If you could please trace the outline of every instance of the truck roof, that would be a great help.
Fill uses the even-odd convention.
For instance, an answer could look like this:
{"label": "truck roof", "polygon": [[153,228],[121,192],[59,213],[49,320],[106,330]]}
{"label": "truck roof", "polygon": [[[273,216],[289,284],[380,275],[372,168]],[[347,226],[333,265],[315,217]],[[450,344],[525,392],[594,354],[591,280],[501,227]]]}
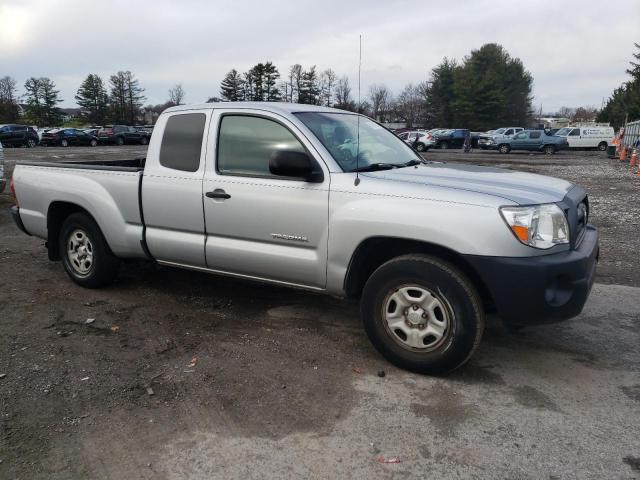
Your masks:
{"label": "truck roof", "polygon": [[356,113],[329,107],[313,105],[284,102],[217,102],[197,104],[190,104],[171,107],[164,111],[168,113],[178,111],[200,109],[228,108],[241,109],[259,109],[288,114],[298,112],[316,112],[339,113],[354,114]]}

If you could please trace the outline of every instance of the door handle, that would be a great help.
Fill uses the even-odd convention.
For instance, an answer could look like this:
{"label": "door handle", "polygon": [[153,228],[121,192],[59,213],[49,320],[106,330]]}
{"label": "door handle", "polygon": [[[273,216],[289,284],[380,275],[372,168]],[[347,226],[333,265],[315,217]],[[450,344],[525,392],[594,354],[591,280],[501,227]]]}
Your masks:
{"label": "door handle", "polygon": [[227,194],[223,189],[215,189],[214,191],[210,192],[206,192],[205,195],[209,198],[223,199],[227,199],[231,198],[231,195]]}

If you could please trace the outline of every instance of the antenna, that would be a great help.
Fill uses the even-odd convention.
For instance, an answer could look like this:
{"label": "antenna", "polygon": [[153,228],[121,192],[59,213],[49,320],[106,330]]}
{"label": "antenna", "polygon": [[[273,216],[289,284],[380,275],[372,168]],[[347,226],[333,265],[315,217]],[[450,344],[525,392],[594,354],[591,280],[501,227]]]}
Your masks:
{"label": "antenna", "polygon": [[[360,109],[361,103],[361,74],[362,52],[362,36],[360,33],[359,38],[359,54],[358,77],[358,102],[357,109]],[[359,159],[359,133],[360,114],[361,113],[357,112],[357,135],[356,158],[356,178],[354,184],[356,186],[358,186],[360,182],[358,169]]]}

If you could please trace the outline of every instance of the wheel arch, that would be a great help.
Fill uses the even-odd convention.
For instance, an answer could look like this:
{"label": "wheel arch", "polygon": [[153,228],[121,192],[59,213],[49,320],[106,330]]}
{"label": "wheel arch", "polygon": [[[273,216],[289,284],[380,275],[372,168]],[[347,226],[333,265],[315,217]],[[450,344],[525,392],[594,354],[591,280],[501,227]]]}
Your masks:
{"label": "wheel arch", "polygon": [[89,217],[101,228],[94,215],[80,205],[71,202],[61,201],[54,201],[49,206],[47,213],[47,238],[48,258],[51,260],[60,260],[59,245],[59,238],[63,223],[69,216],[75,213],[81,213],[85,214]]}
{"label": "wheel arch", "polygon": [[356,248],[351,258],[344,281],[344,291],[347,297],[354,298],[360,296],[367,280],[376,269],[387,261],[402,255],[411,254],[428,254],[450,263],[455,266],[465,274],[477,289],[483,301],[486,310],[494,310],[494,303],[490,291],[477,272],[464,258],[461,254],[449,248],[430,242],[383,236],[375,236],[363,240]]}

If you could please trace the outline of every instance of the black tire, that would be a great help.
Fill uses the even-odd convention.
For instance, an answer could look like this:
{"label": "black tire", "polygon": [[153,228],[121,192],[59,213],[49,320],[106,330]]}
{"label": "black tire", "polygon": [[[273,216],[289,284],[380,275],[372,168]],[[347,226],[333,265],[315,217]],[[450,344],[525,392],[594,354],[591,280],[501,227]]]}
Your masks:
{"label": "black tire", "polygon": [[603,142],[605,141],[599,143],[597,149],[600,151],[606,151],[608,146],[607,142]]}
{"label": "black tire", "polygon": [[143,145],[147,145],[148,143],[148,138],[143,136],[140,141],[140,144]]}
{"label": "black tire", "polygon": [[69,145],[69,143],[67,139],[62,139],[60,143],[60,146],[64,147],[68,147]]}
{"label": "black tire", "polygon": [[[464,274],[451,264],[432,256],[415,254],[397,257],[380,266],[371,276],[365,285],[361,301],[361,314],[365,330],[371,342],[380,353],[392,363],[402,368],[421,373],[440,375],[447,373],[463,365],[471,356],[480,343],[484,327],[484,313],[481,300],[474,286]],[[384,316],[389,298],[407,285],[414,286],[436,293],[431,295],[441,297],[449,315],[448,326],[439,344],[435,345],[433,349],[423,348],[412,348],[403,343],[398,333],[392,333]],[[408,306],[405,311],[411,310]]]}
{"label": "black tire", "polygon": [[510,145],[506,144],[500,144],[498,147],[498,151],[502,154],[508,154],[511,150],[511,149]]}
{"label": "black tire", "polygon": [[440,147],[441,149],[445,150],[449,148],[449,143],[445,141],[443,142],[441,142]]}
{"label": "black tire", "polygon": [[91,140],[89,145],[92,147],[96,147],[98,145],[98,141],[95,139],[93,139]]}
{"label": "black tire", "polygon": [[547,155],[551,155],[555,154],[556,149],[555,148],[553,145],[545,145],[543,149],[543,152]]}
{"label": "black tire", "polygon": [[[97,288],[108,285],[114,282],[117,276],[119,267],[119,260],[111,251],[100,229],[94,220],[88,215],[84,213],[74,213],[65,220],[60,231],[59,242],[60,254],[65,269],[70,278],[79,285],[88,288]],[[89,241],[91,257],[90,265],[84,264],[87,272],[81,272],[81,267],[72,257],[72,238],[77,238],[78,232],[84,234]],[[78,253],[77,248],[74,253]]]}
{"label": "black tire", "polygon": [[425,144],[423,143],[417,143],[416,148],[417,151],[420,152],[425,152],[427,149]]}
{"label": "black tire", "polygon": [[116,142],[117,145],[120,146],[124,145],[125,142],[123,137],[117,137]]}

